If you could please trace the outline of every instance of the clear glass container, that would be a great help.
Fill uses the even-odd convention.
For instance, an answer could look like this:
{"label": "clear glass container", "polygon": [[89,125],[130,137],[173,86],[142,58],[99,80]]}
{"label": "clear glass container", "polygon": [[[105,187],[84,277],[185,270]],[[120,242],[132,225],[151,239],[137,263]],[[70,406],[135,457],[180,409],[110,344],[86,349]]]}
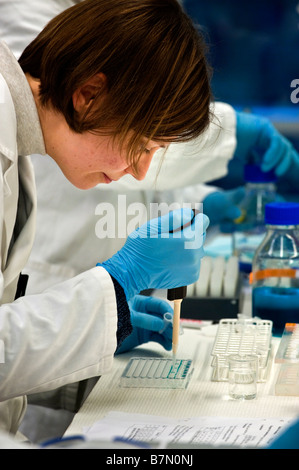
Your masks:
{"label": "clear glass container", "polygon": [[276,188],[276,177],[274,172],[262,172],[259,166],[255,165],[246,165],[244,169],[245,191],[245,195],[239,206],[241,213],[240,218],[235,221],[234,231],[232,237],[233,251],[233,255],[237,256],[239,260],[240,271],[250,273],[252,266],[252,262],[256,249],[260,244],[266,232],[264,220],[265,208],[265,204],[275,201],[277,197]]}
{"label": "clear glass container", "polygon": [[252,286],[252,316],[273,321],[273,334],[282,334],[286,323],[299,323],[299,204],[288,202],[275,202],[266,205],[265,214],[266,234],[254,257],[250,277],[250,282]]}

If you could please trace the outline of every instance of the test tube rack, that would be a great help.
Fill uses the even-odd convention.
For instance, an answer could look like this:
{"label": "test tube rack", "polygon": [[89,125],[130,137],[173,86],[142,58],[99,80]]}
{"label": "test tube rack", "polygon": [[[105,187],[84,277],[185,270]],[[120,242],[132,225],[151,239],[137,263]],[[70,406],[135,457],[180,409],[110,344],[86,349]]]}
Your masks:
{"label": "test tube rack", "polygon": [[285,326],[278,349],[275,358],[275,363],[298,363],[299,367],[299,324],[293,323],[287,323]]}
{"label": "test tube rack", "polygon": [[299,396],[299,324],[291,323],[286,323],[275,358],[275,363],[280,364],[279,370],[275,386],[275,394],[281,396]]}
{"label": "test tube rack", "polygon": [[228,358],[231,354],[248,355],[256,355],[258,367],[257,382],[266,382],[269,370],[272,333],[272,321],[257,319],[256,318],[250,319],[222,319],[219,323],[212,351],[212,360],[211,364],[213,369],[212,374],[212,381],[228,381]]}

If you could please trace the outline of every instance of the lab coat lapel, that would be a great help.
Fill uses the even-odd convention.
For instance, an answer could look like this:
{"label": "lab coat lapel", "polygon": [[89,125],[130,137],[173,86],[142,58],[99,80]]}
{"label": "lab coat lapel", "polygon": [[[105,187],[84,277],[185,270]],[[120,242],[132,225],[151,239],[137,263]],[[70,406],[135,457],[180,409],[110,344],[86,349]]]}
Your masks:
{"label": "lab coat lapel", "polygon": [[[24,267],[29,257],[32,247],[34,239],[36,214],[36,197],[34,175],[30,157],[19,157],[19,163],[10,173],[6,184],[10,183],[14,186],[9,186],[6,188],[11,190],[11,195],[4,199],[6,203],[10,206],[10,210],[16,214],[15,221],[17,216],[16,211],[19,211],[17,223],[19,227],[19,232],[11,233],[17,237],[10,247],[4,272],[4,299],[7,290],[9,297],[15,290],[19,274]],[[10,225],[13,220],[9,220],[5,230],[14,230],[14,226]],[[12,175],[16,173],[17,178]],[[15,197],[11,196],[15,192]],[[16,188],[14,185],[17,183]],[[20,185],[18,182],[20,179]]]}
{"label": "lab coat lapel", "polygon": [[0,196],[0,215],[1,221],[0,225],[1,235],[1,263],[2,273],[5,268],[10,242],[16,215],[16,203],[18,196],[17,152],[16,135],[16,117],[13,102],[6,83],[2,75],[0,74],[0,106],[2,116],[0,130],[0,153],[1,157]]}
{"label": "lab coat lapel", "polygon": [[3,208],[4,212],[3,235],[3,240],[4,244],[2,254],[3,252],[3,258],[4,268],[6,265],[10,244],[13,236],[13,232],[15,224],[17,211],[18,199],[19,188],[17,166],[16,162],[11,162],[3,177],[3,187],[4,201]]}

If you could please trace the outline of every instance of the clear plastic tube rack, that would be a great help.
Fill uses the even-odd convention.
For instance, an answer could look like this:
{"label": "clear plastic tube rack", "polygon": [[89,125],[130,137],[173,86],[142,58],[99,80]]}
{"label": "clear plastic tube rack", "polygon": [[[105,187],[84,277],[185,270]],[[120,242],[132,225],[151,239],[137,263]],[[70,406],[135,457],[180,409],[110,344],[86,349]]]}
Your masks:
{"label": "clear plastic tube rack", "polygon": [[213,369],[212,378],[213,381],[228,381],[228,358],[231,354],[248,355],[256,355],[258,359],[258,382],[265,382],[267,378],[272,335],[272,321],[263,320],[255,319],[222,319],[219,323],[215,340],[212,351],[212,364]]}

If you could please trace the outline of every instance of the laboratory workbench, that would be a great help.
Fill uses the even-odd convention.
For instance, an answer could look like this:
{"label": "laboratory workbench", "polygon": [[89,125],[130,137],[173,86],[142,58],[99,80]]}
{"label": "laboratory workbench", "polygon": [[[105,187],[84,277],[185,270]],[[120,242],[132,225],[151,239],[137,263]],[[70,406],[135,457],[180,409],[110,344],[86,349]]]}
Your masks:
{"label": "laboratory workbench", "polygon": [[274,357],[281,338],[272,337],[271,344],[271,354],[269,360],[270,370],[266,382],[257,384],[257,397],[252,400],[240,401],[229,399],[228,394],[228,382],[219,381],[212,381],[211,354],[218,326],[215,324],[198,329],[184,328],[184,333],[181,335],[177,357],[181,359],[191,359],[194,369],[188,387],[184,389],[125,388],[120,386],[120,378],[127,364],[131,357],[167,357],[171,358],[171,352],[166,352],[158,343],[150,343],[140,346],[132,351],[115,357],[114,366],[110,373],[105,375],[100,378],[66,432],[64,436],[81,433],[89,426],[105,417],[111,411],[133,413],[138,413],[175,418],[204,417],[273,418],[295,419],[299,414],[299,398],[295,396],[275,396],[275,387],[278,371],[278,364],[274,363]]}

